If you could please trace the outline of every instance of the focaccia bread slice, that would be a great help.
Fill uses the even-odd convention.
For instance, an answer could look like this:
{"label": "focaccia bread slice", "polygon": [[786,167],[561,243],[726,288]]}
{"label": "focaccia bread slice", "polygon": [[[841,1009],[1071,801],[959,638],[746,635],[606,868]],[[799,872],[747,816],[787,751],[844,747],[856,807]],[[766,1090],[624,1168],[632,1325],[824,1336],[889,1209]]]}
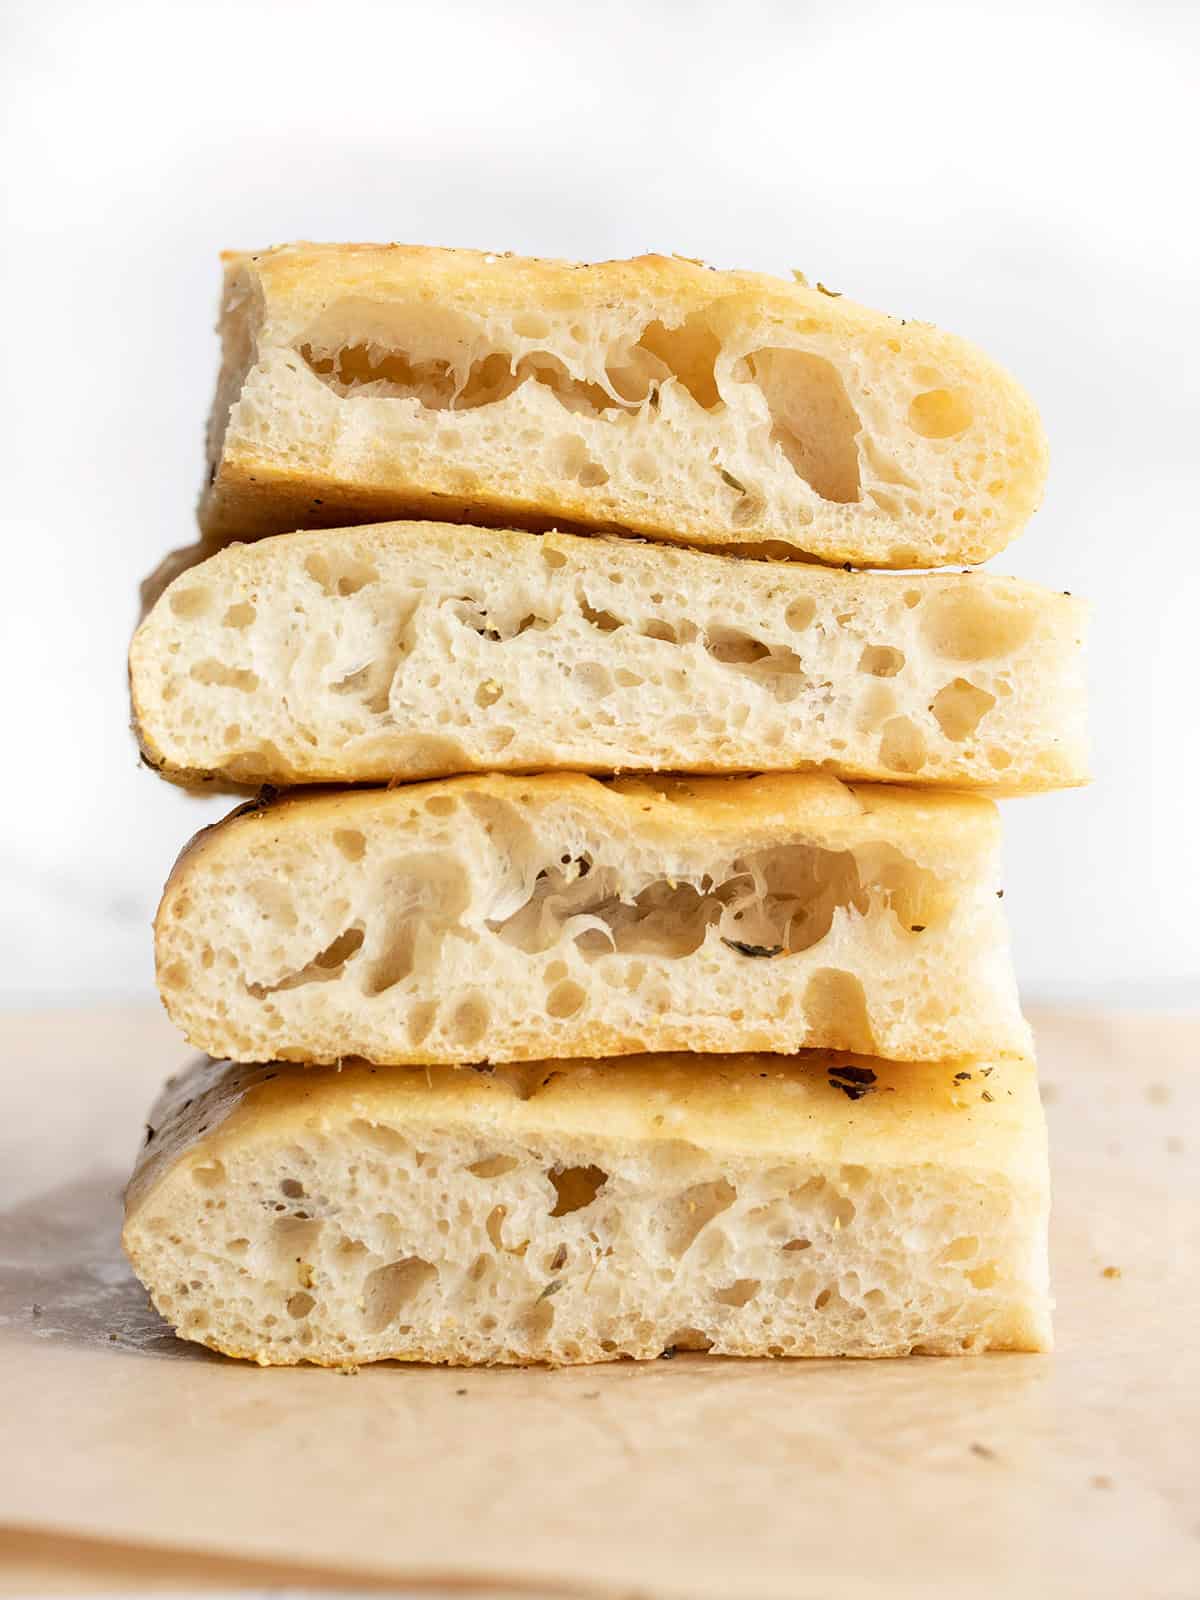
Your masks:
{"label": "focaccia bread slice", "polygon": [[1032,1061],[1017,1059],[916,1066],[816,1053],[806,1057],[644,1057],[587,1065],[552,1061],[498,1069],[238,1067],[202,1062],[174,1083],[155,1108],[126,1200],[125,1248],[160,1312],[183,1337],[265,1364],[348,1364],[390,1358],[451,1363],[595,1362],[683,1349],[742,1356],[874,1356],[1047,1349],[1051,1340],[1046,1239],[1048,1190],[1045,1132]]}
{"label": "focaccia bread slice", "polygon": [[846,785],[826,775],[600,781],[580,775],[471,777],[398,789],[318,793],[245,808],[197,836],[172,871],[156,919],[157,982],[168,1012],[197,1048],[221,1058],[329,1063],[355,1055],[378,1063],[490,1061],[599,1056],[682,1049],[710,1052],[828,1047],[914,1060],[1026,1050],[1031,1042],[1019,1009],[999,894],[999,819],[993,802],[961,794]]}
{"label": "focaccia bread slice", "polygon": [[136,634],[129,659],[135,724],[147,761],[175,781],[274,784],[408,780],[487,770],[739,772],[824,768],[845,777],[937,783],[1015,793],[1079,783],[1086,775],[1081,601],[1016,580],[976,574],[862,574],[796,564],[767,564],[622,540],[504,531],[481,541],[474,530],[442,524],[399,524],[283,536],[229,548],[177,578]]}
{"label": "focaccia bread slice", "polygon": [[566,522],[680,541],[872,566],[923,567],[981,561],[1004,547],[1039,504],[1046,464],[1045,438],[1031,401],[1009,376],[967,343],[925,324],[897,320],[821,290],[750,272],[719,272],[680,258],[657,256],[593,265],[407,246],[296,244],[224,257],[223,360],[208,436],[209,476],[199,512],[206,534],[229,538],[408,517],[540,527]]}

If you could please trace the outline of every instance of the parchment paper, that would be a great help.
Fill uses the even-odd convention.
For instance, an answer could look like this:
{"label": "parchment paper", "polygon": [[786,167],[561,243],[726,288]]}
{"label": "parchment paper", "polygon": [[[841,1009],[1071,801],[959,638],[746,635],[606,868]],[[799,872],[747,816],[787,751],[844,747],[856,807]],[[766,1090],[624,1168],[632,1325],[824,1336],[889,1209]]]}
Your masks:
{"label": "parchment paper", "polygon": [[151,1010],[5,1017],[1,1080],[6,1114],[0,1132],[0,1586],[7,1589],[396,1583],[481,1594],[676,1596],[691,1600],[823,1596],[1196,1596],[1200,1586],[1200,1020],[1036,1016],[1054,1147],[1057,1354],[871,1363],[724,1362],[701,1356],[561,1371],[449,1371],[386,1365],[348,1376],[316,1369],[256,1370],[175,1341],[157,1319],[118,1252],[119,1193],[153,1089],[188,1056],[163,1019]]}

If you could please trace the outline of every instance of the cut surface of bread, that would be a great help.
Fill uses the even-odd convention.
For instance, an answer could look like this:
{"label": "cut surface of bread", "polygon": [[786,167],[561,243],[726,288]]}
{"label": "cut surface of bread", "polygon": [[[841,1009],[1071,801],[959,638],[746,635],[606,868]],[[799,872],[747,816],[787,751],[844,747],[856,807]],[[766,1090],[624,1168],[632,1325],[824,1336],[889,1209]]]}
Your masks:
{"label": "cut surface of bread", "polygon": [[318,793],[245,808],[196,837],[173,869],[156,918],[157,978],[166,1009],[196,1047],[216,1057],[325,1063],[356,1055],[378,1063],[492,1061],[611,1055],[682,1049],[712,1052],[830,1047],[913,1061],[1028,1050],[998,897],[998,812],[990,801],[961,794],[846,785],[826,775],[600,781],[575,775],[469,777],[396,789]]}
{"label": "cut surface of bread", "polygon": [[206,535],[229,538],[407,517],[542,527],[565,522],[676,540],[871,566],[922,567],[982,561],[1003,547],[1038,506],[1045,472],[1045,440],[1032,402],[1011,378],[967,343],[925,324],[901,321],[799,283],[661,256],[591,265],[395,245],[292,244],[253,254],[227,254],[220,327],[224,354],[209,430],[209,477],[199,510]]}
{"label": "cut surface of bread", "polygon": [[983,787],[1011,793],[1077,783],[1086,776],[1081,602],[1013,579],[974,574],[861,574],[798,564],[763,563],[621,540],[498,530],[482,541],[474,530],[439,524],[384,524],[362,529],[299,533],[231,547],[177,578],[136,634],[129,657],[135,721],[147,761],[177,781],[291,784],[407,780],[483,770],[772,771],[822,767],[848,777]]}
{"label": "cut surface of bread", "polygon": [[549,1061],[499,1069],[238,1067],[204,1061],[174,1083],[151,1113],[147,1141],[126,1196],[125,1248],[160,1312],[185,1337],[263,1364],[345,1364],[392,1358],[461,1364],[600,1361],[689,1349],[744,1356],[884,1356],[1050,1348],[1045,1129],[1031,1060],[915,1066],[815,1053],[805,1056],[631,1058],[592,1065]]}

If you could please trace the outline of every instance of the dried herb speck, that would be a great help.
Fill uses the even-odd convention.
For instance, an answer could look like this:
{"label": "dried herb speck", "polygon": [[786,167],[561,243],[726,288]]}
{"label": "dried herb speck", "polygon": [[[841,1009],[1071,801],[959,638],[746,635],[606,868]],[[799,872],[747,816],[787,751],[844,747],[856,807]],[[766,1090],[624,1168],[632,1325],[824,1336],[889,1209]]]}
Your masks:
{"label": "dried herb speck", "polygon": [[551,1280],[541,1292],[537,1298],[537,1304],[551,1297],[561,1290],[564,1281],[560,1278]]}
{"label": "dried herb speck", "polygon": [[828,1070],[829,1084],[843,1092],[854,1102],[873,1090],[876,1083],[876,1075],[873,1069],[846,1064],[841,1066],[831,1066]]}
{"label": "dried herb speck", "polygon": [[995,1459],[995,1453],[992,1449],[981,1443],[977,1442],[972,1442],[969,1448],[971,1453],[983,1459],[991,1460]]}
{"label": "dried herb speck", "polygon": [[829,1068],[831,1075],[835,1075],[860,1084],[870,1084],[875,1082],[876,1075],[872,1068],[856,1066],[851,1063]]}
{"label": "dried herb speck", "polygon": [[724,468],[719,469],[722,480],[730,487],[739,493],[745,495],[747,491],[744,485],[735,477]]}
{"label": "dried herb speck", "polygon": [[771,958],[782,954],[784,950],[784,945],[766,946],[758,945],[722,938],[721,942],[730,948],[748,957]]}

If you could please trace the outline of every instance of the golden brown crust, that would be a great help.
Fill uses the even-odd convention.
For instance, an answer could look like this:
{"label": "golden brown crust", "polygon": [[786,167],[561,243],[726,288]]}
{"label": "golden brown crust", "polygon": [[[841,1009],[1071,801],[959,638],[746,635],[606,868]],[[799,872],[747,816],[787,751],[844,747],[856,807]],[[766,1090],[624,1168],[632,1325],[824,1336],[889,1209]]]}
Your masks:
{"label": "golden brown crust", "polygon": [[1000,836],[999,812],[991,799],[957,792],[847,783],[825,774],[767,774],[754,777],[695,777],[635,776],[604,781],[579,773],[544,773],[523,777],[504,774],[470,775],[389,789],[329,789],[263,798],[238,807],[218,823],[201,828],[182,849],[168,879],[165,897],[211,849],[226,858],[257,849],[273,828],[300,825],[317,833],[367,820],[385,821],[390,810],[399,812],[440,793],[455,791],[505,798],[519,793],[532,794],[549,807],[565,800],[579,808],[589,809],[611,827],[633,829],[649,843],[669,843],[683,832],[699,840],[741,840],[751,835],[759,846],[796,839],[835,851],[875,841],[889,842],[919,864],[932,855],[944,866],[970,863],[995,846]]}
{"label": "golden brown crust", "polygon": [[898,1063],[841,1052],[810,1050],[794,1056],[658,1054],[595,1061],[551,1060],[481,1069],[446,1066],[375,1068],[361,1061],[321,1068],[282,1063],[240,1067],[202,1059],[169,1083],[149,1114],[150,1136],[140,1153],[125,1198],[130,1215],[167,1170],[180,1161],[208,1163],[238,1145],[286,1144],[290,1133],[358,1119],[381,1125],[468,1123],[485,1129],[531,1137],[547,1133],[655,1144],[684,1137],[714,1153],[763,1160],[786,1157],[833,1165],[844,1160],[979,1172],[1004,1169],[1015,1181],[1045,1187],[1044,1128],[1034,1064],[1018,1056],[936,1063]]}
{"label": "golden brown crust", "polygon": [[[227,306],[255,305],[252,343],[227,333],[226,361],[210,436],[212,473],[199,505],[201,524],[211,538],[235,538],[347,523],[430,516],[488,526],[609,528],[669,540],[876,566],[911,567],[982,561],[1002,547],[1038,506],[1045,469],[1045,445],[1035,410],[1013,379],[964,343],[925,324],[899,321],[846,299],[755,272],[718,272],[678,258],[657,255],[590,265],[412,246],[296,244],[226,257]],[[647,324],[664,317],[671,328],[700,312],[726,326],[752,320],[762,348],[796,334],[843,344],[858,362],[928,373],[930,382],[959,384],[988,409],[990,447],[985,482],[968,489],[983,457],[954,438],[935,435],[940,453],[957,463],[950,475],[961,497],[955,522],[949,502],[900,514],[894,485],[907,481],[893,472],[880,478],[878,505],[824,507],[807,533],[799,517],[777,527],[772,521],[739,525],[732,493],[720,510],[678,494],[634,495],[620,479],[585,489],[543,471],[527,455],[520,472],[502,478],[494,461],[481,471],[431,443],[416,460],[379,441],[345,456],[333,444],[337,421],[290,430],[285,419],[268,435],[224,426],[241,382],[265,352],[302,349],[307,330],[333,305],[387,306],[395,301],[483,321],[529,311],[602,317],[615,305]],[[989,502],[964,516],[978,491]],[[920,386],[909,380],[904,405]]]}

